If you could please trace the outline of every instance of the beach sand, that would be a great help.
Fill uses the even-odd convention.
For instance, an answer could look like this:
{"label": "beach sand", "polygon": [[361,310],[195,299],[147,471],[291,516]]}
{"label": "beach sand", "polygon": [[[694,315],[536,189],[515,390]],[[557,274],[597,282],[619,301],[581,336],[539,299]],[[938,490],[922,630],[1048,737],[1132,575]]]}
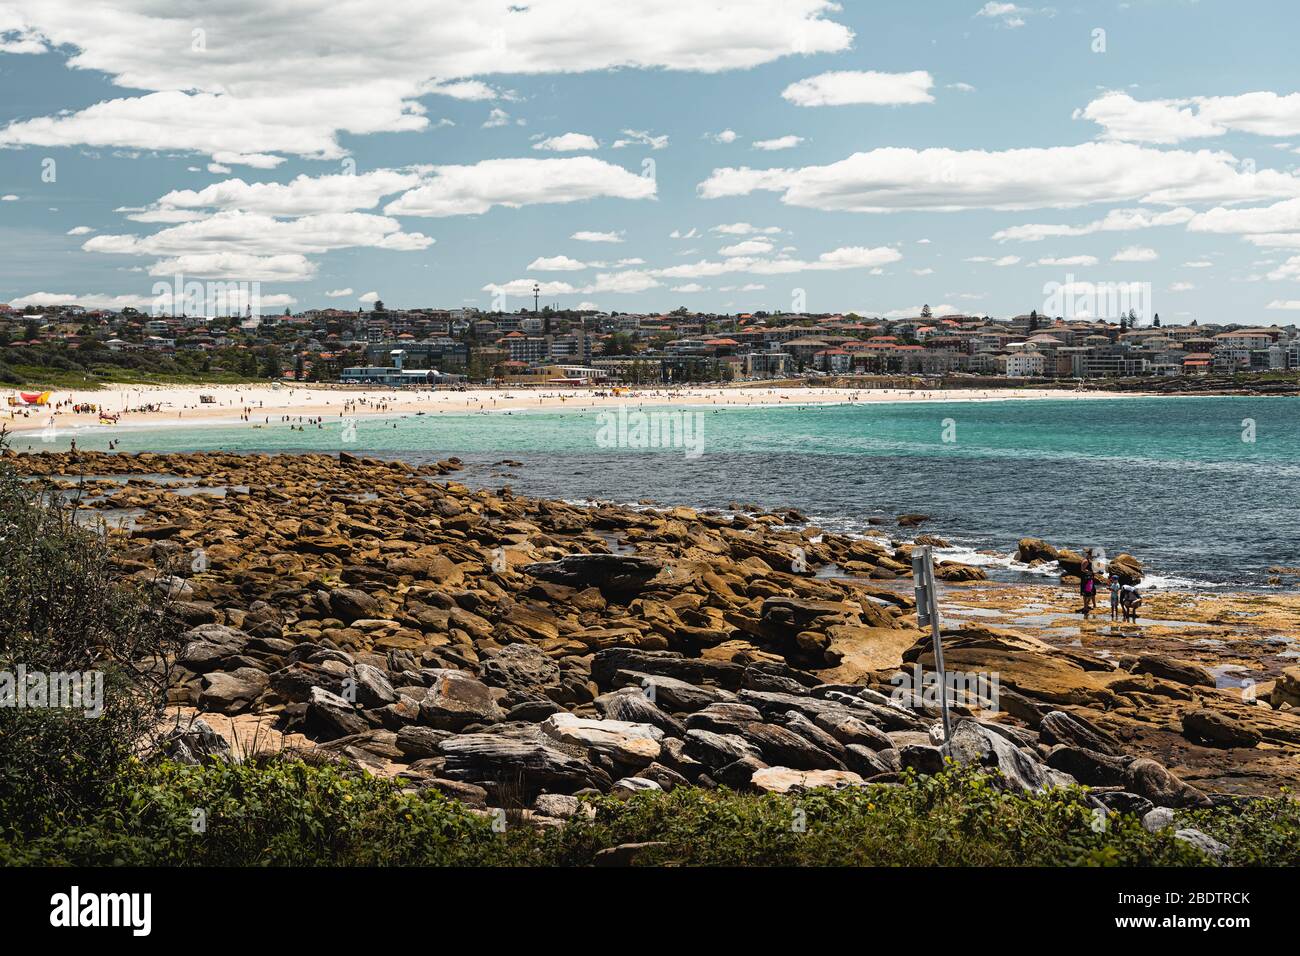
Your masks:
{"label": "beach sand", "polygon": [[[804,387],[767,387],[760,384],[736,387],[650,387],[630,389],[615,397],[607,388],[472,388],[465,391],[302,385],[117,385],[95,390],[59,390],[52,392],[49,406],[22,408],[0,407],[0,424],[12,432],[32,432],[48,427],[98,427],[97,415],[73,412],[72,405],[89,403],[118,418],[120,425],[155,427],[277,422],[286,417],[334,419],[380,415],[429,414],[466,414],[523,409],[583,409],[624,406],[758,407],[787,405],[941,401],[1054,400],[1136,397],[1136,393],[1124,393],[1046,389],[864,389]],[[211,395],[215,402],[201,403],[200,395]]]}

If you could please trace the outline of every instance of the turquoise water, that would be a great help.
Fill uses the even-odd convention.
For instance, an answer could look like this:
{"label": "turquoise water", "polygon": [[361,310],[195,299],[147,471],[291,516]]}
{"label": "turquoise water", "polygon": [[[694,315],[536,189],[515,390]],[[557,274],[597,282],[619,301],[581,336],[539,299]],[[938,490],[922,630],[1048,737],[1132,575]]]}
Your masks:
{"label": "turquoise water", "polygon": [[[156,429],[85,429],[76,436],[80,447],[104,447],[111,436],[125,452],[197,450],[348,452],[398,457],[415,462],[456,455],[468,464],[461,480],[481,485],[511,484],[518,492],[571,499],[639,500],[723,507],[734,501],[797,507],[836,530],[860,530],[871,515],[921,512],[934,516],[927,528],[964,547],[1010,552],[1019,536],[1034,535],[1062,544],[1132,551],[1145,559],[1159,577],[1248,586],[1263,586],[1270,564],[1300,565],[1295,535],[1300,508],[1300,398],[1187,398],[917,403],[690,410],[690,448],[621,448],[607,413],[574,410],[358,419],[348,441],[338,419],[299,433],[282,424]],[[14,447],[61,447],[25,438]],[[668,414],[674,427],[681,425],[677,410],[645,409]],[[498,465],[503,458],[520,459],[522,467]]]}

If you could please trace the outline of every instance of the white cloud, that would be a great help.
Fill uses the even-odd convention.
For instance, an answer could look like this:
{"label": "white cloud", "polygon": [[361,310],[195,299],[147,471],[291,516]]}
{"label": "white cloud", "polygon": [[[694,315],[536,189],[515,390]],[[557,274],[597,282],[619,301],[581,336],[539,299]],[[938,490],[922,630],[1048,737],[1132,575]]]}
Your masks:
{"label": "white cloud", "polygon": [[40,307],[62,305],[74,305],[89,309],[105,309],[118,310],[129,307],[142,310],[151,308],[155,302],[154,296],[126,295],[115,295],[100,293],[81,294],[38,292],[10,300],[10,305],[17,310],[30,306]]}
{"label": "white cloud", "polygon": [[1001,267],[1006,267],[1018,264],[1021,261],[1019,256],[1008,255],[1001,257],[982,256],[968,257],[964,261],[972,263],[986,263]]}
{"label": "white cloud", "polygon": [[1195,216],[1188,224],[1188,231],[1221,234],[1275,233],[1300,232],[1300,199],[1291,199],[1267,206],[1231,209],[1217,207]]}
{"label": "white cloud", "polygon": [[722,224],[712,227],[711,231],[719,234],[740,236],[762,234],[775,235],[781,232],[780,227],[773,226],[765,227],[758,227],[746,222],[739,222],[728,224]]}
{"label": "white cloud", "polygon": [[1300,300],[1271,300],[1264,308],[1271,310],[1300,310]]}
{"label": "white cloud", "polygon": [[622,131],[625,138],[616,139],[611,148],[617,149],[635,145],[645,145],[654,150],[665,148],[669,142],[668,134],[656,136],[646,131],[626,129]]}
{"label": "white cloud", "polygon": [[1136,246],[1122,248],[1111,257],[1111,262],[1127,262],[1132,263],[1153,261],[1158,259],[1158,253],[1153,248]]}
{"label": "white cloud", "polygon": [[577,241],[590,242],[623,243],[624,240],[621,232],[578,231],[572,234],[570,238]]}
{"label": "white cloud", "polygon": [[803,260],[791,258],[777,258],[769,259],[746,256],[729,257],[721,261],[706,260],[655,270],[655,275],[671,278],[695,278],[716,276],[736,272],[770,275],[786,274],[808,271],[834,271],[865,268],[870,269],[900,261],[903,257],[895,248],[882,246],[873,248],[859,247],[842,247],[820,255],[816,260]]}
{"label": "white cloud", "polygon": [[1215,264],[1209,260],[1194,260],[1182,263],[1184,268],[1194,268],[1198,269],[1211,267]]}
{"label": "white cloud", "polygon": [[380,300],[377,291],[370,291],[359,296],[357,301],[364,303],[373,303]]}
{"label": "white cloud", "polygon": [[749,239],[718,249],[721,255],[730,257],[741,256],[765,255],[773,251],[775,245],[768,239]]}
{"label": "white cloud", "polygon": [[676,239],[690,239],[698,237],[699,233],[695,227],[693,227],[688,231],[684,232],[679,229],[675,229],[670,233],[669,238]]}
{"label": "white cloud", "polygon": [[1230,153],[1158,150],[1125,143],[1087,143],[1075,146],[988,151],[976,150],[881,148],[855,154],[831,165],[757,170],[746,167],[716,169],[697,189],[703,198],[736,197],[762,190],[778,192],[785,204],[828,210],[879,212],[904,209],[948,211],[983,208],[1011,210],[1050,207],[1064,208],[1092,203],[1133,201],[1164,204],[1300,197],[1300,177],[1272,170],[1244,174]]}
{"label": "white cloud", "polygon": [[81,246],[85,251],[118,254],[172,256],[196,255],[206,253],[244,253],[256,256],[321,253],[343,248],[368,247],[405,251],[427,248],[434,240],[419,233],[405,233],[396,219],[361,213],[338,213],[307,216],[291,220],[280,220],[261,214],[235,210],[217,213],[205,219],[173,226],[144,237],[124,234],[102,234],[89,239]]}
{"label": "white cloud", "polygon": [[916,104],[934,102],[930,91],[934,80],[927,71],[915,71],[907,73],[885,73],[873,71],[832,71],[808,78],[789,85],[782,93],[783,99],[803,107],[865,104],[872,105],[893,105]]}
{"label": "white cloud", "polygon": [[66,235],[73,236],[86,235],[96,231],[91,227],[86,226],[77,226],[67,231]]}
{"label": "white cloud", "polygon": [[588,264],[563,255],[551,257],[539,257],[533,260],[527,267],[527,271],[578,271],[588,268]]}
{"label": "white cloud", "polygon": [[489,112],[488,118],[481,124],[481,128],[497,128],[509,125],[510,119],[510,115],[505,110],[498,108],[492,108]]}
{"label": "white cloud", "polygon": [[956,83],[947,84],[946,88],[965,93],[973,92],[977,89],[972,85],[965,82],[954,82]]}
{"label": "white cloud", "polygon": [[669,291],[677,293],[696,293],[708,291],[708,287],[692,282],[681,285],[672,287]]}
{"label": "white cloud", "polygon": [[805,142],[805,138],[792,134],[767,140],[755,141],[752,146],[756,149],[768,151],[775,151],[793,148]]}
{"label": "white cloud", "polygon": [[216,279],[230,279],[248,282],[261,281],[293,282],[313,279],[316,273],[316,265],[299,254],[261,256],[234,252],[211,252],[185,255],[157,261],[148,269],[151,276],[182,275]]}
{"label": "white cloud", "polygon": [[1030,224],[1012,227],[994,233],[992,238],[999,241],[1014,240],[1032,242],[1055,237],[1075,237],[1113,231],[1130,231],[1161,226],[1185,224],[1192,220],[1196,214],[1191,208],[1180,207],[1164,212],[1155,212],[1141,208],[1111,210],[1104,218],[1079,226],[1044,224]]}
{"label": "white cloud", "polygon": [[1189,282],[1181,281],[1170,284],[1169,290],[1172,292],[1182,292],[1191,291],[1196,288],[1194,284]]}
{"label": "white cloud", "polygon": [[568,203],[600,197],[642,199],[655,197],[655,180],[592,157],[571,157],[550,159],[499,159],[485,160],[473,165],[432,167],[430,179],[389,203],[384,210],[389,215],[412,215],[434,217],[480,214],[497,205],[513,208],[536,203]]}
{"label": "white cloud", "polygon": [[0,201],[4,201],[9,202],[14,201],[18,201],[19,197],[15,194],[5,194],[0,197]]}
{"label": "white cloud", "polygon": [[1014,29],[1025,25],[1025,16],[1034,12],[1010,2],[995,2],[995,0],[989,0],[976,12],[975,16],[980,17],[1000,20],[1003,26]]}
{"label": "white cloud", "polygon": [[1094,255],[1076,255],[1075,256],[1054,258],[1050,257],[1037,259],[1032,265],[1052,267],[1084,267],[1097,265],[1099,260]]}
{"label": "white cloud", "polygon": [[1093,121],[1103,128],[1102,137],[1109,139],[1172,144],[1188,139],[1220,136],[1232,131],[1245,132],[1274,137],[1300,135],[1300,93],[1280,95],[1270,91],[1258,91],[1240,95],[1140,101],[1121,91],[1110,91],[1075,112],[1075,117]]}
{"label": "white cloud", "polygon": [[563,134],[543,139],[533,144],[532,149],[562,152],[592,150],[599,149],[599,142],[590,135],[573,132]]}
{"label": "white cloud", "polygon": [[353,295],[353,290],[350,286],[342,289],[331,290],[324,293],[327,298],[338,298],[347,297]]}
{"label": "white cloud", "polygon": [[384,196],[415,187],[421,182],[420,173],[410,170],[381,169],[361,174],[330,174],[313,177],[302,173],[287,183],[248,183],[238,178],[212,184],[200,190],[176,190],[163,195],[156,204],[157,210],[186,209],[243,210],[281,217],[343,212],[375,208]]}
{"label": "white cloud", "polygon": [[[720,0],[703,8],[693,0],[593,4],[578,0],[515,5],[444,0],[392,0],[380,8],[322,0],[296,0],[291,14],[276,5],[217,0],[203,4],[201,21],[187,5],[158,4],[155,0],[115,0],[111,6],[72,0],[6,0],[4,51],[68,50],[70,67],[104,73],[130,94],[82,109],[12,122],[0,131],[0,145],[61,146],[78,145],[219,153],[238,143],[244,155],[343,156],[338,134],[415,131],[430,126],[419,97],[432,93],[473,100],[491,98],[494,93],[477,78],[508,70],[513,74],[577,73],[622,68],[715,72],[753,67],[789,55],[844,51],[852,44],[852,30],[829,19],[839,8],[823,0]],[[207,50],[191,51],[196,22],[206,31]]]}
{"label": "white cloud", "polygon": [[733,130],[728,128],[721,131],[715,134],[707,134],[707,138],[719,144],[729,144],[735,142],[739,135]]}

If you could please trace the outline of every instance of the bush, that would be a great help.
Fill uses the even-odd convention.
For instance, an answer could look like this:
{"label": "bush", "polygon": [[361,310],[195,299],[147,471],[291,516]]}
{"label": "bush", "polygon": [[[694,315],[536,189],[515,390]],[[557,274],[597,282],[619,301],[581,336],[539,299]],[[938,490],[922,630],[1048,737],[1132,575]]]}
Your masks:
{"label": "bush", "polygon": [[29,673],[102,673],[102,715],[89,718],[82,709],[0,707],[0,828],[24,829],[33,822],[101,807],[135,749],[149,736],[165,702],[168,675],[165,661],[176,632],[165,620],[163,599],[116,581],[103,528],[89,529],[76,525],[74,503],[19,479],[8,460],[0,460],[0,655],[0,670],[16,677],[20,665]]}
{"label": "bush", "polygon": [[[540,830],[516,823],[497,833],[490,817],[431,791],[405,793],[394,783],[339,764],[312,765],[279,756],[241,764],[216,761],[200,766],[128,764],[102,807],[78,820],[52,820],[25,841],[0,841],[0,864],[15,865],[536,865],[590,865],[602,849],[626,843],[654,843],[635,862],[646,865],[813,866],[1206,865],[1216,862],[1166,830],[1148,834],[1133,815],[1112,815],[1099,833],[1082,787],[1029,795],[1003,791],[989,775],[958,767],[932,777],[911,776],[901,785],[777,796],[690,789],[591,799],[595,819],[573,818],[562,827]],[[1179,825],[1195,825],[1231,846],[1227,864],[1295,865],[1300,859],[1300,806],[1280,798],[1258,802],[1237,817],[1225,809],[1189,814]]]}

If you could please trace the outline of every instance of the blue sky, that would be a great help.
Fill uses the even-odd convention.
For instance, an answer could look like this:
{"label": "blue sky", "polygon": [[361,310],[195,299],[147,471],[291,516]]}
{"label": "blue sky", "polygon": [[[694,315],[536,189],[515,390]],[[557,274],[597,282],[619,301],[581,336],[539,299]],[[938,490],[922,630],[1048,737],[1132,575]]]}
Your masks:
{"label": "blue sky", "polygon": [[1144,283],[1163,321],[1293,322],[1300,313],[1300,112],[1290,41],[1298,18],[1289,3],[1151,0],[1063,5],[765,0],[627,2],[426,0],[385,4],[299,0],[292,3],[0,0],[0,302],[150,305],[155,283],[186,279],[259,282],[263,308],[358,307],[376,295],[392,306],[523,306],[535,281],[549,303],[626,311],[799,309],[907,316],[919,308],[1005,316],[1043,307],[1047,283]]}

